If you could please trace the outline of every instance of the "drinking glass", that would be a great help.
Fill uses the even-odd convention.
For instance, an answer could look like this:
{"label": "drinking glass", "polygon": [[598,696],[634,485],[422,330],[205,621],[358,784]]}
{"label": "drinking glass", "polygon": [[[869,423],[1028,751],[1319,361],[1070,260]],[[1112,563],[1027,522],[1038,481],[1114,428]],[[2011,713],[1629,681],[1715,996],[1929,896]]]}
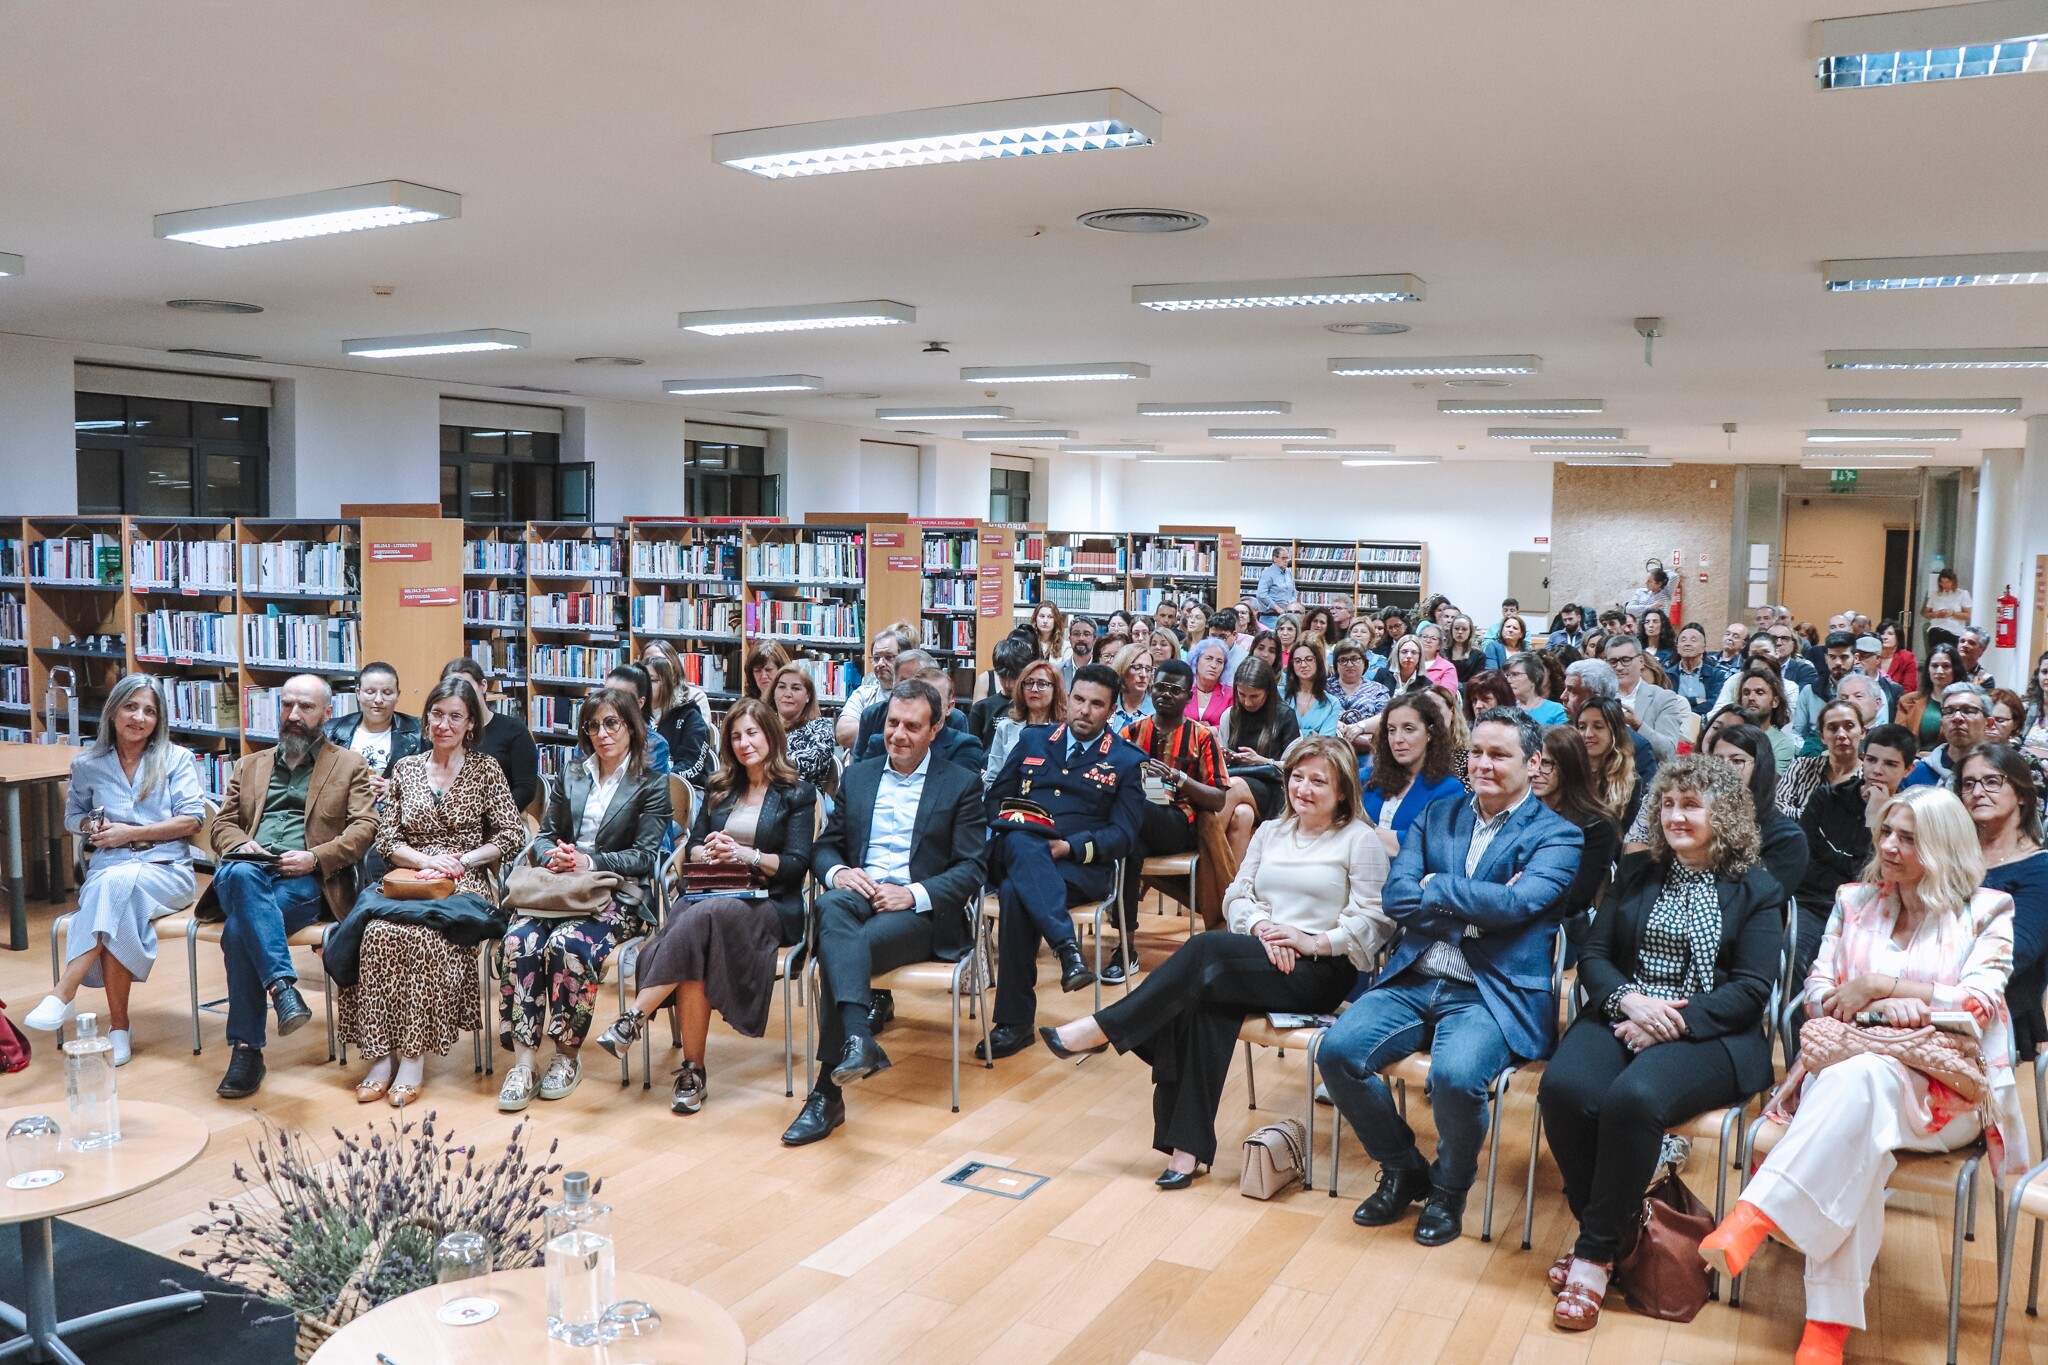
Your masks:
{"label": "drinking glass", "polygon": [[602,1336],[608,1340],[608,1365],[659,1365],[663,1321],[657,1310],[647,1301],[629,1299],[614,1303],[605,1310],[602,1320]]}
{"label": "drinking glass", "polygon": [[443,1300],[488,1296],[491,1267],[487,1242],[482,1234],[474,1231],[459,1230],[448,1234],[436,1245],[433,1258],[436,1284],[446,1287]]}
{"label": "drinking glass", "polygon": [[57,1168],[64,1147],[60,1125],[48,1115],[31,1115],[16,1121],[6,1133],[6,1150],[12,1174],[17,1175]]}

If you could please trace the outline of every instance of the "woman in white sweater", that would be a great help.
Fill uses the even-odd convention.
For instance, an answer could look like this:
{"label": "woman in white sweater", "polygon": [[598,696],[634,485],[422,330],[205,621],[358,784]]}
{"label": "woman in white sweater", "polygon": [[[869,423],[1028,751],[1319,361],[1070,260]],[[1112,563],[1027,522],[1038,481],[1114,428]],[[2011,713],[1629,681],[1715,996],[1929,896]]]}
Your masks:
{"label": "woman in white sweater", "polygon": [[1096,1014],[1040,1033],[1057,1057],[1104,1051],[1134,1052],[1153,1066],[1156,1149],[1170,1155],[1167,1169],[1155,1182],[1164,1190],[1183,1190],[1215,1158],[1215,1115],[1244,1018],[1261,1012],[1320,1013],[1335,1009],[1396,928],[1381,910],[1381,889],[1390,868],[1387,856],[1361,808],[1355,757],[1347,746],[1332,737],[1310,736],[1293,745],[1283,761],[1287,814],[1259,828],[1223,901],[1231,931],[1196,934],[1127,996]]}

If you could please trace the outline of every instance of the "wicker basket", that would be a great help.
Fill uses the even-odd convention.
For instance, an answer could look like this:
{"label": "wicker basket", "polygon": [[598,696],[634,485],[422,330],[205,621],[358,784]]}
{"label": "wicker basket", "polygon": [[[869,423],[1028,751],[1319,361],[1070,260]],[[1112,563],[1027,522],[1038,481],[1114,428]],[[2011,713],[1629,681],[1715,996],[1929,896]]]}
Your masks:
{"label": "wicker basket", "polygon": [[295,1359],[298,1365],[307,1365],[313,1355],[349,1321],[377,1306],[367,1301],[364,1284],[384,1258],[391,1239],[408,1228],[424,1228],[437,1240],[444,1232],[439,1224],[423,1217],[415,1217],[391,1225],[373,1238],[337,1297],[333,1307],[323,1318],[304,1313],[296,1314]]}

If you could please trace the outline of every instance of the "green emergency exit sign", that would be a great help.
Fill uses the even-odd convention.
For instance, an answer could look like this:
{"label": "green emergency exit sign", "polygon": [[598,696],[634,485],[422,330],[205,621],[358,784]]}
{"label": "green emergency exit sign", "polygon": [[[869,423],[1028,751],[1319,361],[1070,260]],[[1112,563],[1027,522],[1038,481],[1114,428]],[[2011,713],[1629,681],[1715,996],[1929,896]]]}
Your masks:
{"label": "green emergency exit sign", "polygon": [[1853,488],[1858,482],[1858,470],[1850,468],[1830,470],[1830,487],[1839,490]]}

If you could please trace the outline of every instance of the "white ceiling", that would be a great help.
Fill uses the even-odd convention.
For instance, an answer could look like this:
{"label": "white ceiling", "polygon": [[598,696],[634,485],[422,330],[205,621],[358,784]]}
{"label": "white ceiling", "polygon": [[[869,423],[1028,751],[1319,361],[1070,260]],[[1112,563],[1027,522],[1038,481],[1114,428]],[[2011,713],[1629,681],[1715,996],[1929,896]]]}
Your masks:
{"label": "white ceiling", "polygon": [[[1137,419],[1139,401],[1286,397],[1295,411],[1275,424],[1333,427],[1345,442],[1393,443],[1405,454],[1522,459],[1522,447],[1484,438],[1489,419],[1439,417],[1442,381],[1330,377],[1331,355],[1535,352],[1546,368],[1507,394],[1607,399],[1606,424],[1677,458],[1733,457],[1794,460],[1808,426],[1962,426],[1943,463],[2023,442],[2021,418],[1830,418],[1828,396],[2024,396],[2029,413],[2048,408],[2048,371],[1833,375],[1820,362],[1828,347],[2048,345],[2048,286],[1826,295],[1821,259],[2048,248],[2048,182],[2033,170],[2048,120],[2048,76],[1822,94],[1807,53],[1810,20],[1885,7],[1884,0],[1722,0],[1710,5],[1310,0],[1254,7],[1217,0],[1127,0],[1085,7],[821,0],[732,5],[651,0],[354,0],[345,6],[304,0],[7,0],[0,16],[0,249],[28,256],[28,275],[0,282],[0,329],[108,344],[252,351],[272,360],[660,401],[663,379],[800,372],[880,400],[780,394],[733,401],[779,415],[872,425],[875,406],[981,401],[959,366],[1117,360],[1149,363],[1150,381],[1014,386],[996,395],[1022,418],[1076,428],[1084,441],[1163,440],[1177,453],[1209,452],[1204,420]],[[750,127],[1118,85],[1163,112],[1160,144],[1142,149],[769,182],[713,163],[711,135]],[[152,214],[395,177],[461,192],[461,220],[228,252],[153,239]],[[1423,304],[1159,315],[1128,302],[1135,283],[1410,271],[1429,283]],[[678,310],[878,298],[916,305],[915,326],[718,340],[678,331]],[[390,362],[346,360],[342,338],[480,327],[530,331],[531,352]],[[1195,209],[1211,226],[1175,237],[1126,237],[1076,228],[1077,213],[1130,204]],[[256,301],[261,317],[198,317],[162,307],[180,295]],[[1410,321],[1401,338],[1335,337],[1325,322]],[[1666,319],[1651,368],[1630,319]],[[588,353],[644,356],[633,370],[575,366]]]}

